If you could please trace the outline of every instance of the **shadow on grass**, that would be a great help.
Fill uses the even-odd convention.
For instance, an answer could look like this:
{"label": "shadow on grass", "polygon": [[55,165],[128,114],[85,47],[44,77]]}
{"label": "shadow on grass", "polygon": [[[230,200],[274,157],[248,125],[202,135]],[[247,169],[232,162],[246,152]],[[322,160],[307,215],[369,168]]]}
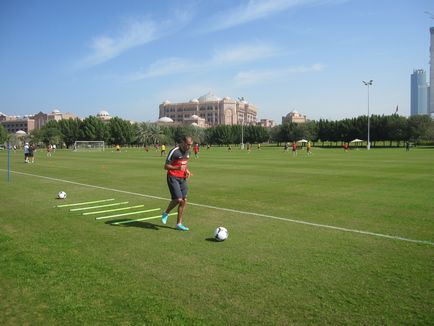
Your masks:
{"label": "shadow on grass", "polygon": [[120,220],[116,220],[106,221],[105,224],[113,226],[122,227],[136,227],[141,228],[154,230],[158,230],[162,228],[164,228],[176,230],[176,228],[164,225],[151,223],[150,222],[140,221],[130,222],[132,223],[114,224],[118,222],[129,221],[125,219],[118,219]]}
{"label": "shadow on grass", "polygon": [[210,238],[206,238],[205,240],[211,242],[220,242],[215,239],[216,238],[211,237]]}

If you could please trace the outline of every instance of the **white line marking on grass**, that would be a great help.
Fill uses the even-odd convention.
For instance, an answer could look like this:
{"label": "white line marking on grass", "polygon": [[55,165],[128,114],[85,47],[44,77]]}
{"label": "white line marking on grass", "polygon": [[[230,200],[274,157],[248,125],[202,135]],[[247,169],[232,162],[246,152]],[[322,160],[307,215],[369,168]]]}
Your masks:
{"label": "white line marking on grass", "polygon": [[[418,240],[396,236],[372,232],[366,231],[321,224],[286,218],[279,217],[270,215],[250,212],[201,204],[189,202],[189,205],[236,213],[239,214],[250,215],[260,217],[264,217],[272,219],[306,225],[316,227],[324,228],[346,232],[354,233],[378,237],[414,243],[423,244],[434,246],[434,242],[423,240]],[[50,180],[82,186],[111,191],[138,196],[167,201],[171,199],[161,197],[137,193],[117,189],[87,184],[71,181],[49,177],[38,175],[15,171],[10,171],[12,173],[40,178]],[[0,169],[0,171],[7,171],[6,169]]]}

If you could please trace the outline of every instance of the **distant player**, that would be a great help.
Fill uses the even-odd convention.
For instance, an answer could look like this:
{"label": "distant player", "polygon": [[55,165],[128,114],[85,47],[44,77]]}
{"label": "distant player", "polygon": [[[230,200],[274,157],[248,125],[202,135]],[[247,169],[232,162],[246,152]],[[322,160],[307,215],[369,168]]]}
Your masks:
{"label": "distant player", "polygon": [[160,156],[162,156],[166,154],[166,148],[165,144],[162,144],[161,147],[161,151]]}
{"label": "distant player", "polygon": [[178,146],[170,150],[165,163],[164,168],[167,172],[167,182],[169,190],[171,194],[171,199],[172,199],[167,208],[162,215],[162,223],[167,224],[168,215],[172,209],[178,206],[178,211],[176,229],[188,232],[189,228],[183,225],[183,213],[187,203],[188,184],[187,179],[193,174],[188,170],[187,165],[189,157],[189,151],[193,143],[191,137],[185,137]]}
{"label": "distant player", "polygon": [[29,163],[34,163],[35,159],[34,158],[34,153],[36,150],[36,146],[32,143],[31,143],[28,150],[28,157]]}
{"label": "distant player", "polygon": [[29,143],[26,142],[24,146],[24,155],[25,163],[29,163]]}
{"label": "distant player", "polygon": [[311,145],[310,141],[309,141],[306,146],[307,154],[309,156],[312,154],[311,149]]}
{"label": "distant player", "polygon": [[349,147],[348,143],[345,142],[343,145],[344,151],[347,152]]}
{"label": "distant player", "polygon": [[195,159],[199,158],[199,149],[200,151],[199,146],[199,145],[197,142],[194,146],[193,152],[194,150]]}
{"label": "distant player", "polygon": [[296,142],[293,142],[292,145],[292,154],[293,156],[297,156],[297,147]]}

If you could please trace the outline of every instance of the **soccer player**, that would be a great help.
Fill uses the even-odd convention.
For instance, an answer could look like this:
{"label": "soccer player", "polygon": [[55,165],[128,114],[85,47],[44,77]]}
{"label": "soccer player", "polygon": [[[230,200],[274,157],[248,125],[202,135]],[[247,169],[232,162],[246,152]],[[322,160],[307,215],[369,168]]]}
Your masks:
{"label": "soccer player", "polygon": [[162,156],[166,154],[166,148],[165,144],[162,144],[161,149],[160,157],[161,156]]}
{"label": "soccer player", "polygon": [[171,194],[171,200],[167,208],[162,215],[162,223],[167,224],[168,215],[172,209],[178,206],[178,211],[176,229],[188,232],[189,228],[183,225],[183,213],[187,203],[187,198],[188,188],[187,179],[193,174],[188,170],[187,165],[189,157],[189,151],[193,143],[191,136],[186,136],[178,146],[170,150],[165,163],[164,168],[167,172],[167,182],[169,190]]}
{"label": "soccer player", "polygon": [[28,156],[30,161],[28,162],[34,163],[34,153],[36,150],[35,144],[31,143],[28,149]]}
{"label": "soccer player", "polygon": [[195,158],[196,160],[199,156],[199,145],[197,142],[194,146],[194,150]]}
{"label": "soccer player", "polygon": [[30,162],[29,159],[29,143],[26,142],[24,146],[24,153],[25,163],[29,163]]}
{"label": "soccer player", "polygon": [[348,143],[345,142],[343,145],[344,151],[347,152],[349,147]]}

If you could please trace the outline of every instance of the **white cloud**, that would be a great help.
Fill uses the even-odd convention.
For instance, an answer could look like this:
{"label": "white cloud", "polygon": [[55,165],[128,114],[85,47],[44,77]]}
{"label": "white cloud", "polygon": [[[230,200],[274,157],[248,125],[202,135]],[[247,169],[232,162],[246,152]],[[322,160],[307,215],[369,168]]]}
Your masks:
{"label": "white cloud", "polygon": [[183,28],[192,18],[193,12],[190,10],[175,10],[173,17],[158,23],[148,17],[139,19],[135,18],[130,18],[126,20],[119,29],[116,36],[98,36],[92,39],[89,45],[90,53],[79,61],[76,65],[76,68],[84,68],[94,66],[108,61],[133,48],[138,47],[175,32]]}
{"label": "white cloud", "polygon": [[225,50],[220,49],[216,51],[211,61],[216,64],[227,64],[240,63],[259,60],[262,59],[275,56],[279,54],[280,50],[272,46],[264,44],[247,44],[243,45],[240,45],[236,47],[229,47]]}
{"label": "white cloud", "polygon": [[159,60],[151,64],[146,70],[131,75],[126,79],[132,81],[161,76],[183,73],[191,73],[197,71],[202,71],[206,69],[210,70],[218,68],[220,69],[230,65],[239,64],[255,61],[279,55],[281,51],[273,46],[264,44],[242,44],[234,46],[227,46],[225,50],[215,51],[213,56],[204,60],[189,61],[181,58],[168,58]]}
{"label": "white cloud", "polygon": [[127,79],[131,81],[139,80],[149,78],[162,76],[182,73],[186,72],[190,72],[195,69],[199,68],[199,65],[180,58],[173,57],[159,60],[151,64],[147,70],[130,75]]}
{"label": "white cloud", "polygon": [[122,53],[130,49],[150,42],[157,37],[157,30],[154,22],[149,19],[140,20],[130,20],[123,26],[121,31],[118,36],[114,37],[106,36],[100,36],[96,37],[92,40],[90,45],[91,51],[88,55],[78,62],[77,67],[84,68],[100,64],[110,60],[118,56]]}
{"label": "white cloud", "polygon": [[322,71],[325,67],[323,64],[317,63],[310,66],[301,66],[291,67],[283,69],[255,70],[246,71],[240,72],[234,76],[234,80],[237,85],[241,86],[267,82],[297,74],[316,72]]}
{"label": "white cloud", "polygon": [[297,7],[334,2],[333,0],[329,1],[325,0],[250,0],[245,3],[234,8],[219,13],[210,19],[209,28],[204,31],[207,32],[221,30],[229,28],[267,17],[279,12],[285,11]]}

